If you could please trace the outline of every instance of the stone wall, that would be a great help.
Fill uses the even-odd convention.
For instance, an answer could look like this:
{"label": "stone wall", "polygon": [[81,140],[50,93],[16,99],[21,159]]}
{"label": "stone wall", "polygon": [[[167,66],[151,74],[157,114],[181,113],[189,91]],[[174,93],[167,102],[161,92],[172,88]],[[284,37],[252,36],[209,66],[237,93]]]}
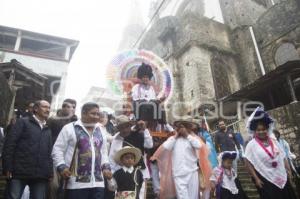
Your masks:
{"label": "stone wall", "polygon": [[[287,43],[294,46],[294,54],[291,58],[291,49],[290,52],[284,53],[286,58],[282,57],[281,59],[286,60],[290,60],[299,59],[300,55],[300,23],[299,25],[300,17],[300,8],[295,1],[290,1],[284,1],[279,3],[272,7],[258,19],[254,27],[255,33],[265,67],[267,72],[275,69],[278,65],[283,64],[282,62],[276,63],[276,53],[278,48]],[[294,56],[298,53],[298,57]]]}
{"label": "stone wall", "polygon": [[193,13],[197,15],[198,16],[204,16],[205,10],[204,0],[184,0],[179,7],[176,13],[176,16],[182,16],[186,14],[187,13]]}
{"label": "stone wall", "polygon": [[231,54],[235,54],[235,51],[233,51],[230,40],[230,29],[225,25],[208,18],[204,17],[199,17],[191,13],[178,18],[179,23],[182,30],[177,37],[178,40],[176,44],[176,53],[185,50],[184,46],[188,45],[192,41],[206,48],[211,49],[215,49]]}
{"label": "stone wall", "polygon": [[[216,49],[223,52],[230,54],[235,54],[235,51],[233,51],[230,40],[230,31],[228,27],[220,23],[208,18],[204,17],[200,17],[197,15],[192,13],[188,13],[180,17],[174,16],[169,16],[158,20],[147,32],[144,37],[140,43],[139,48],[144,49],[151,50],[160,56],[164,58],[172,54],[179,56],[188,49],[192,41],[195,45],[199,45],[205,48],[210,49]],[[171,48],[167,43],[168,40],[171,40]]]}
{"label": "stone wall", "polygon": [[223,16],[225,24],[229,25],[232,29],[233,29],[239,26],[250,25],[254,24],[260,15],[261,16],[266,10],[266,9],[262,4],[252,0],[220,0],[220,3]]}
{"label": "stone wall", "polygon": [[275,40],[299,26],[300,14],[299,9],[296,2],[292,1],[285,1],[275,5],[268,10],[262,15],[259,18],[254,26],[254,28],[259,46],[262,47],[267,45],[271,43]]}
{"label": "stone wall", "polygon": [[[186,102],[193,106],[177,106],[175,113],[185,114],[198,106],[202,103],[215,101],[215,92],[211,66],[211,59],[217,54],[222,55],[222,59],[226,64],[226,73],[228,73],[228,79],[230,83],[230,92],[238,90],[239,86],[237,67],[234,56],[236,53],[232,49],[229,37],[229,28],[225,25],[208,18],[197,15],[191,12],[178,16],[170,16],[157,20],[146,34],[140,43],[139,48],[152,51],[164,59],[168,64],[173,74],[174,84],[173,94],[168,104],[176,102]],[[169,116],[170,111],[167,111]]]}
{"label": "stone wall", "polygon": [[215,98],[214,87],[210,63],[211,56],[211,52],[197,46],[191,46],[186,52],[181,55],[178,62],[180,66],[183,89],[182,87],[183,97],[185,102],[189,102],[192,104],[200,103],[204,103],[211,100]]}
{"label": "stone wall", "polygon": [[139,49],[144,49],[149,50],[161,57],[164,58],[168,56],[173,53],[173,49],[175,49],[171,46],[165,45],[165,43],[169,40],[173,41],[175,43],[171,43],[174,47],[181,30],[180,25],[177,18],[172,16],[168,16],[158,20],[155,24],[154,23],[148,32],[147,30],[147,32],[142,40],[139,45]]}
{"label": "stone wall", "polygon": [[232,32],[231,37],[232,45],[234,49],[237,53],[237,58],[236,58],[238,66],[240,81],[241,85],[240,86],[241,88],[253,82],[257,79],[262,75],[262,73],[260,69],[257,56],[251,36],[250,31],[248,26],[244,26],[242,27],[237,28]]}
{"label": "stone wall", "polygon": [[276,120],[276,124],[275,128],[279,130],[281,133],[283,138],[287,140],[287,141],[290,145],[291,149],[297,154],[298,160],[300,160],[300,111],[299,113],[300,107],[300,102],[290,104],[267,112]]}
{"label": "stone wall", "polygon": [[[299,8],[294,0],[285,1],[283,0],[273,0],[277,4],[272,7],[271,0],[220,0],[220,2],[223,13],[225,24],[220,23],[202,16],[194,12],[188,5],[183,3],[181,7],[188,8],[189,12],[183,12],[174,16],[164,17],[155,21],[151,28],[147,32],[140,43],[139,48],[152,51],[164,59],[168,64],[173,73],[174,83],[174,91],[172,97],[169,101],[169,105],[175,102],[190,102],[195,105],[220,98],[235,92],[252,83],[263,75],[259,65],[257,56],[251,36],[249,26],[253,26],[254,31],[266,70],[268,72],[275,68],[274,55],[281,44],[287,42],[291,43],[295,46],[295,50],[300,54],[300,26],[299,28],[300,15]],[[182,106],[178,111],[184,113],[190,111],[190,108]],[[181,1],[187,3],[187,0]]]}

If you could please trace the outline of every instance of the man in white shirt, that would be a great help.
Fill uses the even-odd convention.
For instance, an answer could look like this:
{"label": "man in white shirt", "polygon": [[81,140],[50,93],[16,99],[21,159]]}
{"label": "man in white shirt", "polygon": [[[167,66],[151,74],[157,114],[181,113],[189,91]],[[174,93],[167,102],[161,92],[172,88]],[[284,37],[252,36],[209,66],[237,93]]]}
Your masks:
{"label": "man in white shirt", "polygon": [[61,176],[65,179],[67,183],[65,183],[67,191],[66,192],[67,199],[104,199],[104,178],[111,178],[112,174],[110,170],[107,151],[107,142],[105,133],[101,131],[102,128],[98,122],[100,114],[99,107],[96,103],[87,103],[82,106],[81,114],[82,118],[75,122],[65,125],[59,134],[57,139],[53,147],[52,156],[55,165]]}
{"label": "man in white shirt", "polygon": [[196,137],[191,135],[192,131],[192,126],[189,122],[183,121],[178,121],[175,123],[176,127],[176,132],[175,136],[170,137],[163,145],[164,148],[172,152],[172,174],[174,181],[176,192],[177,199],[199,199],[199,190],[198,167],[198,158],[197,151],[202,147],[200,141]]}

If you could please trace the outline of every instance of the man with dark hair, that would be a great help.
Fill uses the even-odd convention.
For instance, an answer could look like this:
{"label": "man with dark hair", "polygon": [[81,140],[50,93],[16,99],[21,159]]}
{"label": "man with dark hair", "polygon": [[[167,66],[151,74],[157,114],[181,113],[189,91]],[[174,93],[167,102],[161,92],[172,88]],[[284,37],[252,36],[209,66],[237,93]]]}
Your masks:
{"label": "man with dark hair", "polygon": [[[75,113],[74,105],[67,99],[68,100],[64,100],[61,110],[56,116],[49,118],[49,119],[47,123],[52,132],[52,143],[54,144],[56,140],[59,133],[63,127],[64,126],[69,123],[75,121],[77,121],[77,116],[73,113]],[[75,108],[77,106],[75,105]],[[75,102],[76,105],[76,101]]]}
{"label": "man with dark hair", "polygon": [[76,100],[68,98],[64,100],[63,103],[70,103],[73,107],[74,113],[75,115],[75,112],[77,104]]}
{"label": "man with dark hair", "polygon": [[238,141],[237,142],[236,137],[232,129],[228,128],[225,123],[224,120],[219,120],[218,123],[218,127],[219,129],[215,135],[215,140],[216,148],[218,152],[231,151],[236,151],[236,146],[239,150],[240,149],[240,145]]}
{"label": "man with dark hair", "polygon": [[[56,116],[49,118],[47,122],[50,129],[51,129],[52,135],[52,145],[54,144],[59,134],[63,127],[69,123],[76,121],[77,121],[77,116],[75,115],[76,101],[71,99],[65,99],[62,105],[62,107]],[[52,182],[50,183],[48,195],[48,199],[53,199],[60,198],[61,190],[63,185],[62,184],[62,180],[60,184],[60,180],[59,177],[56,171],[56,169],[54,169],[54,177]]]}
{"label": "man with dark hair", "polygon": [[[222,119],[221,118],[218,122],[218,127],[219,129],[215,135],[215,144],[217,152],[222,153],[220,152],[229,151],[236,151],[236,146],[239,151],[240,155],[241,153],[241,148],[239,143],[236,138],[235,134],[232,129],[227,127],[224,120]],[[237,171],[237,160],[235,161],[233,166],[236,171]]]}
{"label": "man with dark hair", "polygon": [[83,104],[81,112],[81,119],[75,122],[65,125],[59,134],[57,139],[53,147],[52,156],[55,166],[60,174],[66,181],[65,185],[66,191],[66,199],[75,199],[79,198],[84,199],[104,199],[104,178],[111,178],[112,176],[108,160],[106,135],[101,130],[99,122],[98,124],[100,113],[99,106],[95,103],[90,103]]}
{"label": "man with dark hair", "polygon": [[6,198],[11,199],[20,199],[26,185],[30,186],[30,198],[35,199],[44,199],[46,195],[46,192],[49,179],[51,179],[53,175],[51,154],[52,146],[51,131],[46,124],[46,119],[48,118],[50,110],[50,104],[46,101],[40,100],[34,103],[32,116],[19,119],[7,135],[4,145],[3,156],[3,171],[8,180],[8,184],[6,193]]}

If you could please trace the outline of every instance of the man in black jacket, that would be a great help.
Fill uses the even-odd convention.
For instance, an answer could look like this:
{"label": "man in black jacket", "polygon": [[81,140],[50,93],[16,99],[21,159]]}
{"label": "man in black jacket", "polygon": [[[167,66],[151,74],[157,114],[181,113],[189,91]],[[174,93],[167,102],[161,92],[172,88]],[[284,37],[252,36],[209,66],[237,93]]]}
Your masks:
{"label": "man in black jacket", "polygon": [[[65,125],[71,122],[77,121],[78,120],[76,115],[75,114],[76,105],[76,101],[72,99],[65,99],[63,102],[61,110],[57,115],[48,119],[47,122],[48,125],[51,130],[52,136],[52,145],[54,145],[57,138],[60,132]],[[50,184],[48,192],[48,199],[53,199],[62,198],[63,186],[63,180],[59,178],[58,174],[57,173],[55,168],[54,170],[54,174],[52,182]]]}
{"label": "man in black jacket", "polygon": [[53,175],[53,165],[51,156],[52,146],[51,130],[46,126],[46,119],[49,117],[50,105],[47,101],[41,100],[36,102],[35,101],[33,116],[19,119],[13,127],[7,136],[4,144],[3,155],[3,171],[8,180],[8,184],[6,194],[6,198],[11,199],[20,199],[26,185],[30,186],[30,198],[35,199],[45,199],[47,187],[49,181]]}
{"label": "man in black jacket", "polygon": [[48,125],[51,130],[52,134],[52,144],[54,145],[58,135],[63,127],[64,126],[67,124],[78,120],[77,116],[75,114],[76,105],[76,101],[72,99],[65,99],[62,105],[62,107],[60,113],[53,117],[50,117],[47,122]]}

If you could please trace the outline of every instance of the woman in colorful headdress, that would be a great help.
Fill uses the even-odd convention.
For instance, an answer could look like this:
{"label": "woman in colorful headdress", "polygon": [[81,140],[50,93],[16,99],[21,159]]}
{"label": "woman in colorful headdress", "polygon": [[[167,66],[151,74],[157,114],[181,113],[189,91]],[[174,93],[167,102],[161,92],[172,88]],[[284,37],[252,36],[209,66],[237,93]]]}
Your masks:
{"label": "woman in colorful headdress", "polygon": [[248,120],[247,125],[249,133],[253,134],[253,138],[247,145],[245,151],[245,161],[248,169],[254,181],[259,194],[261,199],[296,199],[296,197],[288,178],[291,174],[291,170],[285,156],[284,152],[277,146],[276,141],[272,135],[272,128],[274,124],[274,121],[262,108],[258,107],[251,115]]}
{"label": "woman in colorful headdress", "polygon": [[160,111],[161,111],[159,107],[160,102],[164,100],[163,98],[158,100],[154,89],[152,85],[151,84],[151,79],[153,76],[153,72],[151,66],[147,64],[143,63],[139,67],[137,72],[137,76],[140,81],[141,82],[132,87],[132,98],[133,102],[134,114],[137,120],[151,121],[155,120],[160,119]]}

